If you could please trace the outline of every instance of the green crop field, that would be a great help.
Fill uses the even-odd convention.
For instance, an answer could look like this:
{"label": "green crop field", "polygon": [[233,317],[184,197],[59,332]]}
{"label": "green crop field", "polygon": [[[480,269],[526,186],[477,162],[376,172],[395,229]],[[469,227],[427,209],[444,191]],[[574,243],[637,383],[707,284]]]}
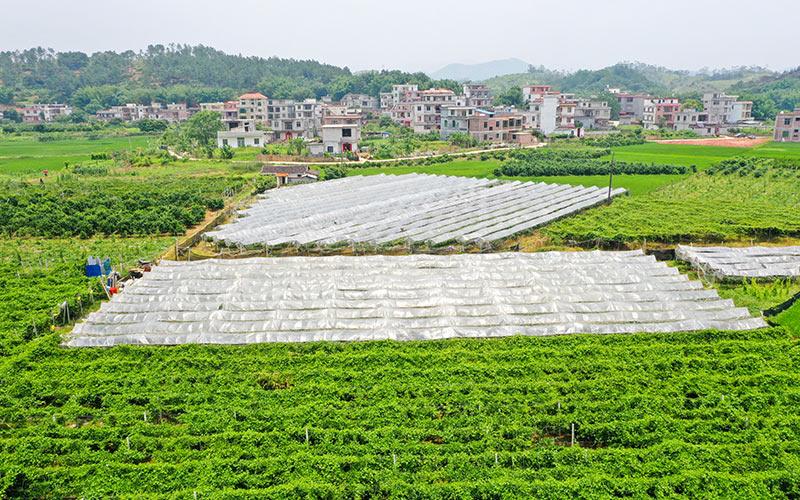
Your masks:
{"label": "green crop field", "polygon": [[790,497],[800,494],[800,378],[797,339],[780,328],[755,332],[432,341],[425,342],[325,343],[290,345],[148,347],[68,350],[57,347],[54,335],[35,341],[4,363],[0,375],[0,458],[3,492],[18,497],[195,496],[241,496],[283,498],[292,496],[531,497],[681,496]]}
{"label": "green crop field", "polygon": [[[403,174],[412,173],[418,173],[486,178],[495,178],[494,171],[502,162],[491,159],[486,161],[474,160],[455,160],[451,162],[424,166],[394,166],[351,169],[349,175]],[[642,194],[687,177],[686,175],[616,175],[614,179],[614,187],[623,187],[629,190],[631,194]],[[607,187],[609,183],[608,175],[594,176],[557,176],[535,177],[500,177],[509,180],[543,182],[590,186]]]}
{"label": "green crop field", "polygon": [[728,158],[736,156],[750,156],[762,158],[771,158],[800,160],[800,144],[770,142],[751,148],[743,148],[716,146],[652,143],[616,147],[612,148],[616,160],[621,161],[690,166],[694,165],[702,169]]}
{"label": "green crop field", "polygon": [[771,168],[766,175],[735,173],[710,175],[704,172],[643,195],[615,200],[612,205],[599,208],[559,222],[545,228],[544,232],[559,241],[568,241],[622,244],[647,240],[653,242],[707,242],[760,240],[783,237],[800,237],[800,176],[794,172],[785,173]]}
{"label": "green crop field", "polygon": [[[753,332],[714,332],[468,340],[157,347],[153,346],[69,349],[58,345],[76,318],[96,308],[105,292],[82,272],[86,256],[110,257],[121,269],[163,253],[176,240],[151,220],[162,219],[188,225],[221,199],[266,187],[255,163],[214,161],[144,162],[86,161],[98,142],[10,144],[0,139],[0,202],[14,208],[0,212],[0,363],[0,498],[216,498],[359,497],[458,498],[561,497],[596,498],[618,496],[794,498],[800,496],[800,426],[800,303],[772,319],[778,326]],[[556,239],[596,232],[614,242],[697,233],[699,237],[800,232],[800,176],[767,174],[615,175],[615,186],[625,186],[634,194],[544,230]],[[798,283],[720,285],[720,293],[754,312],[776,305],[798,291]],[[459,160],[436,165],[351,169],[350,175],[419,172],[491,178],[499,161]],[[20,162],[37,158],[59,164],[76,157],[84,167],[57,172],[40,186],[36,167],[4,163],[12,155]],[[509,177],[513,179],[607,186],[607,176]],[[122,225],[143,235],[137,237],[101,236]],[[83,234],[89,238],[30,238],[18,234]],[[127,138],[115,138],[103,148],[126,147]],[[793,149],[758,152],[792,158]],[[170,212],[179,205],[193,216]],[[69,322],[60,305],[65,301],[70,309]]]}
{"label": "green crop field", "polygon": [[146,147],[154,140],[154,136],[139,135],[135,136],[103,137],[92,139],[85,137],[70,137],[44,142],[39,141],[35,135],[29,134],[20,136],[0,135],[0,174],[30,174],[39,173],[43,170],[56,171],[64,168],[66,161],[70,164],[89,160],[91,153],[104,153],[120,150],[133,150]]}

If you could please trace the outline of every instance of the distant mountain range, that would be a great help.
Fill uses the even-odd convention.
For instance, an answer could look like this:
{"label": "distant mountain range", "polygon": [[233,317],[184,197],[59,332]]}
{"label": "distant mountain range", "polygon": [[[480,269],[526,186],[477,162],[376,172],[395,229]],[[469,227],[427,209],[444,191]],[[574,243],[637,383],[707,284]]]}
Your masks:
{"label": "distant mountain range", "polygon": [[461,81],[480,81],[499,76],[518,73],[523,73],[527,71],[529,67],[528,63],[522,60],[515,58],[497,60],[474,64],[459,64],[461,63],[450,64],[430,74],[431,78],[440,80],[447,79]]}

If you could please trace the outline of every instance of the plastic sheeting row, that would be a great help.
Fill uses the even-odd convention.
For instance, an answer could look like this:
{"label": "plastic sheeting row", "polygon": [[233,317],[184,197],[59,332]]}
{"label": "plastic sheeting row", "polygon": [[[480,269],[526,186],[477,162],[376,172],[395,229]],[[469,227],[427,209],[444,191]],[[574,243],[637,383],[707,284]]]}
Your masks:
{"label": "plastic sheeting row", "polygon": [[766,323],[683,275],[639,251],[629,252],[554,252],[531,254],[508,254],[266,258],[180,262],[165,261],[77,325],[66,341],[67,346],[110,346],[118,344],[246,343],[271,342],[402,340],[594,333],[672,332],[708,329],[744,330],[763,327]]}
{"label": "plastic sheeting row", "polygon": [[762,279],[796,278],[800,277],[800,246],[784,247],[762,247],[758,246],[737,248],[733,247],[707,247],[679,246],[676,250],[676,257],[690,263],[694,267],[721,280]]}
{"label": "plastic sheeting row", "polygon": [[[357,176],[269,191],[251,207],[238,213],[241,217],[206,234],[209,238],[237,245],[328,244],[356,242],[378,244],[399,241],[442,243],[450,241],[496,241],[607,201],[608,188],[590,187],[419,174],[398,175]],[[625,189],[614,189],[611,194],[615,196],[625,193]]]}

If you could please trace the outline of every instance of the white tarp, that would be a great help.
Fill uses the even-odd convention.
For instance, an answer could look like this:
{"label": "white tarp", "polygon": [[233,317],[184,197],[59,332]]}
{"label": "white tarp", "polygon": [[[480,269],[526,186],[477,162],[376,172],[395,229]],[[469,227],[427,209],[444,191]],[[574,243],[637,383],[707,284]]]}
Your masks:
{"label": "white tarp", "polygon": [[800,246],[782,247],[763,247],[759,246],[738,248],[730,247],[709,247],[679,246],[676,250],[676,258],[688,262],[694,267],[719,279],[771,279],[800,277]]}
{"label": "white tarp", "polygon": [[[590,187],[419,174],[397,175],[355,176],[318,183],[301,185],[267,191],[251,208],[239,212],[240,217],[206,234],[210,238],[232,244],[250,245],[257,244],[270,246],[288,243],[305,244],[332,244],[344,242],[358,242],[380,244],[399,240],[439,244],[449,241],[495,241],[536,227],[606,201],[608,197],[608,188]],[[612,190],[612,197],[625,193],[624,189]]]}
{"label": "white tarp", "polygon": [[717,294],[642,252],[594,252],[531,253],[338,257],[293,257],[179,262],[165,261],[76,326],[66,342],[67,346],[109,346],[119,344],[167,344],[200,343],[240,344],[261,342],[344,341],[392,339],[403,340],[587,333],[675,332],[708,329],[742,330],[763,327],[765,323]]}

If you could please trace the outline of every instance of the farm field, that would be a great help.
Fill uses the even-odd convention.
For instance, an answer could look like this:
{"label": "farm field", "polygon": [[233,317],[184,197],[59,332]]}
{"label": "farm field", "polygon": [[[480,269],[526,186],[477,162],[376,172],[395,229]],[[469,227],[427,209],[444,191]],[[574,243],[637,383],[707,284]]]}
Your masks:
{"label": "farm field", "polygon": [[99,137],[95,139],[85,137],[67,137],[45,142],[38,141],[35,136],[29,134],[21,136],[0,135],[0,174],[37,174],[46,169],[53,172],[63,169],[66,161],[70,164],[89,160],[92,153],[105,153],[120,150],[133,150],[146,147],[153,140],[154,136],[143,135],[110,137]]}
{"label": "farm field", "polygon": [[[605,497],[609,496],[788,497],[800,495],[800,376],[797,367],[800,304],[771,319],[780,326],[743,333],[713,332],[407,342],[319,343],[236,346],[116,347],[105,349],[65,349],[60,336],[71,329],[58,305],[67,300],[73,317],[95,309],[100,287],[82,274],[86,255],[108,256],[127,265],[162,254],[176,239],[156,225],[138,225],[137,238],[108,234],[101,222],[124,212],[108,200],[87,200],[82,193],[116,193],[129,202],[151,200],[130,223],[152,219],[155,212],[175,221],[179,217],[162,209],[172,195],[207,210],[231,188],[238,194],[258,187],[257,164],[203,160],[133,166],[107,162],[86,162],[90,149],[78,153],[85,174],[66,169],[38,186],[38,168],[4,171],[0,192],[27,205],[15,218],[6,218],[0,246],[0,497],[267,497],[315,496],[498,497]],[[558,239],[596,229],[613,243],[633,243],[664,226],[667,237],[698,229],[701,237],[796,231],[797,177],[703,174],[692,175],[615,176],[615,187],[627,187],[633,195],[545,230]],[[785,300],[798,290],[796,282],[719,287],[719,293],[755,313]],[[457,161],[446,164],[351,170],[350,175],[418,172],[490,178],[499,161]],[[83,238],[44,238],[75,229],[72,221],[45,225],[48,214],[94,214]],[[557,176],[513,179],[607,186],[607,176]],[[793,149],[774,145],[759,156],[793,157]],[[34,212],[39,200],[47,200],[51,211]],[[71,153],[48,157],[62,165]],[[36,212],[36,221],[25,222],[24,214]],[[184,230],[198,218],[183,220]]]}
{"label": "farm field", "polygon": [[[360,175],[393,174],[400,175],[410,173],[418,173],[486,178],[496,178],[493,172],[502,162],[491,159],[486,161],[474,160],[457,160],[446,163],[424,166],[377,167],[350,169],[348,175]],[[621,187],[627,189],[632,194],[642,194],[682,179],[687,175],[614,175],[614,188]],[[601,175],[589,176],[498,177],[502,179],[575,185],[607,187],[609,183],[609,176]]]}
{"label": "farm field", "polygon": [[[299,495],[330,496],[562,496],[656,495],[783,497],[797,494],[799,467],[797,339],[780,328],[743,333],[714,332],[664,335],[586,336],[541,339],[465,340],[398,343],[322,343],[236,347],[189,346],[62,350],[52,335],[34,341],[1,366],[0,453],[4,494],[21,497],[110,496],[245,494],[274,498]],[[575,445],[570,447],[572,423],[575,427]]]}
{"label": "farm field", "polygon": [[674,144],[668,144],[649,142],[645,144],[617,147],[613,148],[614,158],[619,161],[696,166],[701,170],[725,159],[737,156],[750,156],[760,158],[771,158],[800,160],[800,144],[768,142],[752,148],[744,148],[717,146]]}
{"label": "farm field", "polygon": [[677,183],[671,184],[642,196],[619,199],[613,205],[599,208],[549,226],[542,231],[558,241],[591,242],[608,245],[638,244],[643,241],[672,243],[689,242],[761,241],[775,238],[800,236],[800,178],[796,172],[770,169],[766,174],[742,171],[711,175],[703,172]]}

